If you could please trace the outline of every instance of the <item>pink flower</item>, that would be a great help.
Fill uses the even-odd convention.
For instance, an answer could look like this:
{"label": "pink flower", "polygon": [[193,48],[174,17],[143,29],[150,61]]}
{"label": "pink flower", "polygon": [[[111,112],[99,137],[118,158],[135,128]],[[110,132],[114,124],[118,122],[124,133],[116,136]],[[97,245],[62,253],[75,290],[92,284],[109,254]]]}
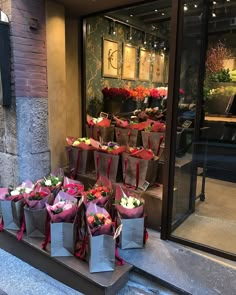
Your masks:
{"label": "pink flower", "polygon": [[160,98],[160,94],[157,88],[154,88],[150,90],[150,97],[159,99]]}

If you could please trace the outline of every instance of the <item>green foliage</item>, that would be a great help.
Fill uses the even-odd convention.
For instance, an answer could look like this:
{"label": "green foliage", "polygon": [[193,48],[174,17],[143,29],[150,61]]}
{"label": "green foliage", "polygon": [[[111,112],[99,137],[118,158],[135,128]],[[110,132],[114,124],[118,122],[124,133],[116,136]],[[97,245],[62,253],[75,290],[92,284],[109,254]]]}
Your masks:
{"label": "green foliage", "polygon": [[229,69],[222,69],[218,72],[214,72],[210,75],[209,80],[213,82],[231,82],[232,78],[231,80]]}

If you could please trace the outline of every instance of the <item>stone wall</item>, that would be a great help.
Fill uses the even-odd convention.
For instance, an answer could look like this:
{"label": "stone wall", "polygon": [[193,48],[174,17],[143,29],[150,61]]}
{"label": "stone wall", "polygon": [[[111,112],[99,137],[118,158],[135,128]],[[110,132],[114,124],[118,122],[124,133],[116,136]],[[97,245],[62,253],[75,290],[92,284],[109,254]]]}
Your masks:
{"label": "stone wall", "polygon": [[[34,181],[50,172],[50,155],[48,141],[48,116],[47,83],[47,64],[45,42],[46,44],[45,23],[45,0],[39,0],[35,1],[29,0],[3,0],[2,9],[10,16],[11,24],[11,32],[12,74],[12,105],[8,108],[0,108],[0,120],[1,124],[0,133],[1,137],[0,144],[0,186],[19,183],[27,178]],[[37,26],[33,29],[31,26]]]}

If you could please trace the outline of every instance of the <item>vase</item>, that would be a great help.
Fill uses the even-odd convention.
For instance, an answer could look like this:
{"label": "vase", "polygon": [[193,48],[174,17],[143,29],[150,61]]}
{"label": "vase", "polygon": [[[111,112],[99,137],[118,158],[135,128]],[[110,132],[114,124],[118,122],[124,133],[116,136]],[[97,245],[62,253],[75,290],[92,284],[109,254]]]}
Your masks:
{"label": "vase", "polygon": [[104,112],[112,114],[116,114],[120,112],[120,108],[122,100],[122,98],[120,97],[111,97],[113,98],[108,97],[104,97],[103,100],[103,108]]}
{"label": "vase", "polygon": [[120,109],[121,113],[126,113],[133,112],[136,108],[136,101],[135,101],[131,99],[126,99],[124,100],[123,100],[120,106]]}
{"label": "vase", "polygon": [[142,111],[144,104],[144,102],[139,100],[137,100],[136,103],[136,109],[141,109]]}
{"label": "vase", "polygon": [[159,109],[161,106],[161,99],[160,99],[149,97],[149,107],[152,108],[158,107]]}

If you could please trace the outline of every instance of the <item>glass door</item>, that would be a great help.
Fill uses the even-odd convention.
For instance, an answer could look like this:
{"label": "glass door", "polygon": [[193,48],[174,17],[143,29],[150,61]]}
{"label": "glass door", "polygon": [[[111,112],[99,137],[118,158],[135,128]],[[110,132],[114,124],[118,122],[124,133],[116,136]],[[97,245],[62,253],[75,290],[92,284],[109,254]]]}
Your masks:
{"label": "glass door", "polygon": [[173,126],[177,136],[171,146],[176,145],[176,151],[173,156],[174,162],[170,170],[169,182],[172,186],[173,191],[170,198],[171,202],[169,229],[170,238],[235,260],[236,248],[236,204],[234,200],[236,189],[236,93],[236,64],[235,60],[236,52],[236,45],[235,40],[236,28],[234,16],[236,15],[236,1],[217,0],[219,1],[184,1],[183,6],[182,18],[183,22],[180,29],[181,49],[179,64],[179,72],[176,72],[177,82],[179,86],[179,94],[175,84],[175,96],[172,102],[175,107]]}

